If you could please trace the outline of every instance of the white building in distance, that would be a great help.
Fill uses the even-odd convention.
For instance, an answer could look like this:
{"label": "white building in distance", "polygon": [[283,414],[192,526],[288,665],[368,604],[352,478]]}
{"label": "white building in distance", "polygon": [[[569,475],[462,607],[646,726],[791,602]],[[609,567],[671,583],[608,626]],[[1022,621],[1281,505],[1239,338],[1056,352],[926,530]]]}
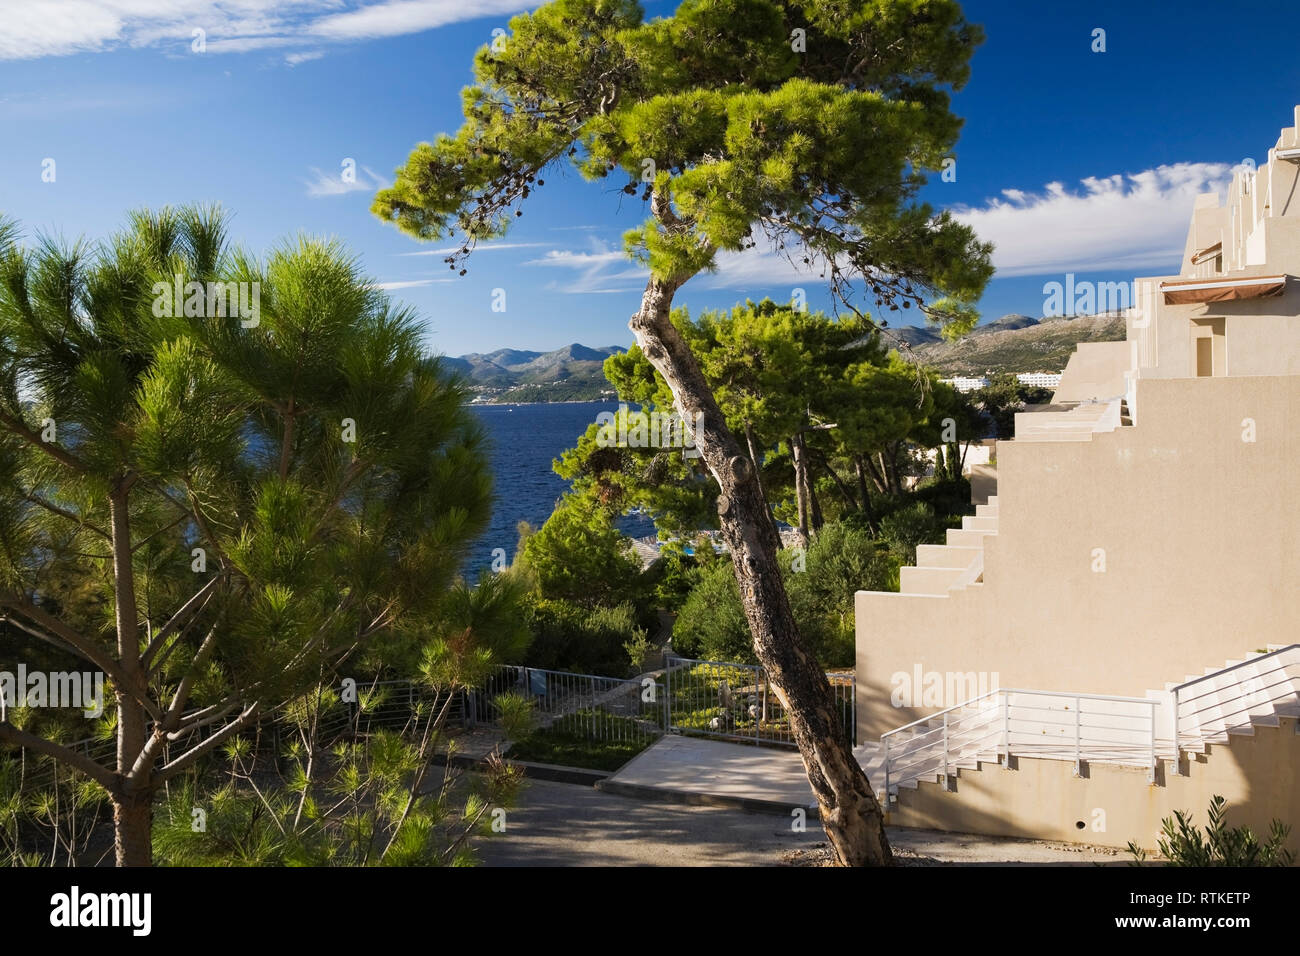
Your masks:
{"label": "white building in distance", "polygon": [[1062,373],[1031,372],[1018,374],[1017,378],[1021,385],[1053,389],[1058,387],[1062,378]]}

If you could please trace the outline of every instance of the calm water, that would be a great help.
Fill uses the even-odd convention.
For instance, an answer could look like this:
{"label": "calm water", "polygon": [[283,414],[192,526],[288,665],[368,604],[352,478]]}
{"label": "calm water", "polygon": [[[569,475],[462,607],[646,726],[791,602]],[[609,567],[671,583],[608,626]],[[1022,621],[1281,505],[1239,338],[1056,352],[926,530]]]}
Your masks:
{"label": "calm water", "polygon": [[[490,528],[475,546],[466,575],[475,579],[479,571],[491,564],[493,548],[504,548],[508,559],[513,561],[518,540],[516,526],[522,519],[539,528],[550,515],[558,498],[567,490],[568,484],[551,470],[552,461],[573,446],[601,411],[616,412],[618,402],[588,402],[517,405],[476,405],[471,408],[485,426],[492,440],[491,467],[494,479],[495,500]],[[622,518],[618,527],[631,537],[655,534],[654,524],[648,519],[635,516]]]}

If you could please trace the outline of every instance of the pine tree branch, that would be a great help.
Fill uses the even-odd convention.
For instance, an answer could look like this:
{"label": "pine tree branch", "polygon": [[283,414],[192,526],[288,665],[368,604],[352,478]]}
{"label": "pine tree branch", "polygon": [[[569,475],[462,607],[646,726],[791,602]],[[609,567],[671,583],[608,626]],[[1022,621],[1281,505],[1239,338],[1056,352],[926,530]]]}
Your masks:
{"label": "pine tree branch", "polygon": [[150,670],[155,655],[159,653],[168,637],[186,624],[189,620],[206,606],[214,589],[224,577],[224,571],[214,576],[176,611],[171,618],[153,637],[142,658],[142,664],[146,671]]}
{"label": "pine tree branch", "polygon": [[0,619],[7,620],[36,637],[56,646],[64,647],[63,641],[72,650],[98,667],[114,681],[115,685],[122,687],[122,671],[115,660],[103,649],[60,620],[14,592],[0,590],[0,608],[6,608],[36,625],[36,629],[25,626],[10,615],[2,615]]}
{"label": "pine tree branch", "polygon": [[243,711],[239,717],[174,760],[164,765],[152,779],[160,784],[166,781],[191,765],[201,757],[215,749],[226,740],[241,730],[251,722],[261,702],[255,701]]}
{"label": "pine tree branch", "polygon": [[0,426],[23,439],[46,454],[80,474],[88,474],[90,469],[81,459],[52,442],[45,442],[39,434],[26,425],[22,420],[0,406]]}
{"label": "pine tree branch", "polygon": [[108,531],[88,521],[82,516],[61,507],[37,495],[26,492],[21,492],[21,498],[52,513],[66,518],[89,530],[94,532],[107,540],[111,540],[111,536]]}
{"label": "pine tree branch", "polygon": [[102,785],[111,793],[117,793],[121,787],[118,775],[97,763],[89,757],[56,743],[23,730],[6,721],[0,721],[0,741],[9,744],[44,754],[78,770]]}

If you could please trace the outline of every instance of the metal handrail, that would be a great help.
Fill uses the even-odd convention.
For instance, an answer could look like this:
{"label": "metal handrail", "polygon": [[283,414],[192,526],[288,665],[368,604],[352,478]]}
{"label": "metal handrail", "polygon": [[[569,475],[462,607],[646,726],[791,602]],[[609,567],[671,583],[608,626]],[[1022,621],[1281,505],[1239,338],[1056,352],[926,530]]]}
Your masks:
{"label": "metal handrail", "polygon": [[[1084,758],[1081,700],[1093,700],[1141,705],[1148,708],[1148,731],[1146,743],[1149,779],[1154,780],[1157,760],[1156,747],[1156,710],[1160,702],[1156,699],[1108,695],[1049,691],[1021,688],[998,688],[921,718],[882,734],[881,741],[884,752],[883,768],[885,781],[885,796],[889,798],[892,777],[891,738],[907,730],[939,720],[940,726],[930,726],[908,739],[913,742],[931,734],[942,733],[941,740],[930,740],[899,756],[900,769],[941,758],[944,790],[949,789],[949,771],[953,739],[983,731],[983,735],[975,738],[977,749],[980,740],[1001,737],[1004,767],[1009,767],[1011,756],[1011,695],[1061,698],[1074,701],[1073,721],[1060,721],[1058,727],[1073,726],[1075,773],[1080,773]],[[949,717],[956,711],[964,711],[988,698],[1000,699],[1001,727],[990,732],[984,727],[953,729],[960,721],[978,715],[960,714],[952,721]],[[1019,709],[1048,713],[1056,712],[1049,708],[1025,703],[1016,705]],[[1137,729],[1118,724],[1087,727],[1088,730],[1116,730]],[[1114,741],[1110,750],[1136,750],[1138,745]],[[1141,720],[1142,714],[1112,715]],[[971,746],[968,741],[958,741],[958,749]]]}
{"label": "metal handrail", "polygon": [[979,700],[1002,693],[1001,689],[994,689],[963,702],[896,728],[881,735],[883,739],[922,723],[926,723],[951,711],[967,707]]}
{"label": "metal handrail", "polygon": [[[1181,728],[1180,699],[1188,688],[1208,681],[1220,679],[1223,675],[1248,667],[1258,668],[1261,663],[1300,649],[1300,644],[1291,644],[1248,659],[1175,686],[1170,692],[1172,701],[1174,758],[1172,769],[1174,775],[1181,775]],[[1235,700],[1239,702],[1248,697],[1252,697],[1262,692],[1264,688],[1240,694],[1240,683],[1237,684],[1239,692]],[[1249,711],[1253,705],[1247,705],[1220,715],[1220,719]],[[1190,700],[1200,700],[1212,694],[1198,694]],[[1283,698],[1269,696],[1268,701],[1272,703]],[[1218,706],[1223,707],[1227,702],[1220,701]],[[1295,696],[1294,689],[1291,694],[1282,696]],[[1262,677],[1256,673],[1255,678]]]}
{"label": "metal handrail", "polygon": [[1275,657],[1292,650],[1300,649],[1300,644],[1292,644],[1241,662],[1184,683],[1178,685],[1172,690],[1175,694],[1188,687],[1220,676],[1226,673],[1248,666],[1254,665],[1268,658]]}

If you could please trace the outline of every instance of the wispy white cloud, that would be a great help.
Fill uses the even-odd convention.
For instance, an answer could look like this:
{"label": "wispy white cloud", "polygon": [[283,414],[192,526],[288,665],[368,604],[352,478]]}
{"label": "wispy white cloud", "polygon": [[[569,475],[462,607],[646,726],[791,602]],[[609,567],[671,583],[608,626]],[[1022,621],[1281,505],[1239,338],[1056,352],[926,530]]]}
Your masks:
{"label": "wispy white cloud", "polygon": [[284,60],[288,66],[293,67],[305,62],[316,60],[321,58],[325,55],[323,51],[316,50],[287,54]]}
{"label": "wispy white cloud", "polygon": [[[550,288],[568,293],[622,293],[642,290],[648,274],[644,268],[628,259],[624,251],[592,239],[592,251],[552,250],[540,258],[527,261],[523,265],[566,269],[576,274],[573,279],[551,284]],[[702,275],[693,281],[700,288],[747,291],[817,281],[817,270],[790,262],[773,247],[761,246],[757,249],[718,254],[716,271]]]}
{"label": "wispy white cloud", "polygon": [[471,5],[459,0],[388,0],[318,19],[309,30],[314,35],[334,39],[367,39],[416,33],[465,20],[501,14],[511,14],[539,5],[515,0],[476,0]]}
{"label": "wispy white cloud", "polygon": [[[1230,164],[1189,162],[1161,166],[1131,174],[1084,178],[1074,190],[1059,182],[1049,183],[1038,192],[1010,188],[981,206],[954,208],[954,216],[972,226],[981,238],[995,243],[994,261],[1000,277],[1114,270],[1128,272],[1173,266],[1182,253],[1189,217],[1198,194],[1224,190],[1232,172]],[[792,262],[770,245],[761,244],[756,249],[718,254],[716,271],[693,280],[702,288],[748,291],[823,282],[819,266]],[[556,288],[571,292],[630,291],[645,280],[645,271],[617,267],[630,265],[623,253],[592,240],[593,252],[554,251],[527,264],[570,269],[577,278]]]}
{"label": "wispy white cloud", "polygon": [[[476,245],[473,249],[474,253],[495,250],[505,250],[542,247],[545,243],[529,242],[493,242]],[[418,256],[446,256],[461,250],[465,246],[460,245],[430,250],[425,250],[396,254],[403,257]]]}
{"label": "wispy white cloud", "polygon": [[316,48],[323,42],[345,42],[417,33],[458,22],[492,16],[504,17],[539,5],[525,0],[389,0],[40,0],[36,2],[5,2],[0,33],[0,60],[17,60],[112,50],[123,47],[156,47],[189,54],[198,29],[207,54],[233,53],[294,46]]}
{"label": "wispy white cloud", "polygon": [[540,258],[527,261],[523,265],[569,270],[576,275],[571,279],[549,283],[548,288],[561,292],[577,294],[600,294],[636,291],[643,286],[647,275],[646,270],[632,263],[622,250],[613,249],[593,240],[593,251],[585,252],[552,249]]}
{"label": "wispy white cloud", "polygon": [[307,186],[307,195],[317,198],[341,195],[357,191],[372,192],[389,187],[391,183],[366,166],[361,166],[359,171],[351,181],[345,181],[341,173],[327,173],[316,167],[310,167],[313,179],[303,180]]}
{"label": "wispy white cloud", "polygon": [[392,291],[410,288],[423,287],[435,284],[440,284],[452,282],[452,279],[431,279],[407,280],[383,282],[374,284],[376,288],[387,291]]}
{"label": "wispy white cloud", "polygon": [[981,238],[995,243],[994,262],[1000,276],[1038,275],[1071,272],[1164,268],[1175,264],[1183,251],[1187,225],[1197,195],[1209,191],[1223,191],[1232,173],[1228,163],[1186,163],[1159,166],[1139,173],[1085,178],[1077,189],[1068,189],[1061,182],[1051,182],[1036,193],[1011,188],[979,207],[954,208],[954,216],[972,226]]}

